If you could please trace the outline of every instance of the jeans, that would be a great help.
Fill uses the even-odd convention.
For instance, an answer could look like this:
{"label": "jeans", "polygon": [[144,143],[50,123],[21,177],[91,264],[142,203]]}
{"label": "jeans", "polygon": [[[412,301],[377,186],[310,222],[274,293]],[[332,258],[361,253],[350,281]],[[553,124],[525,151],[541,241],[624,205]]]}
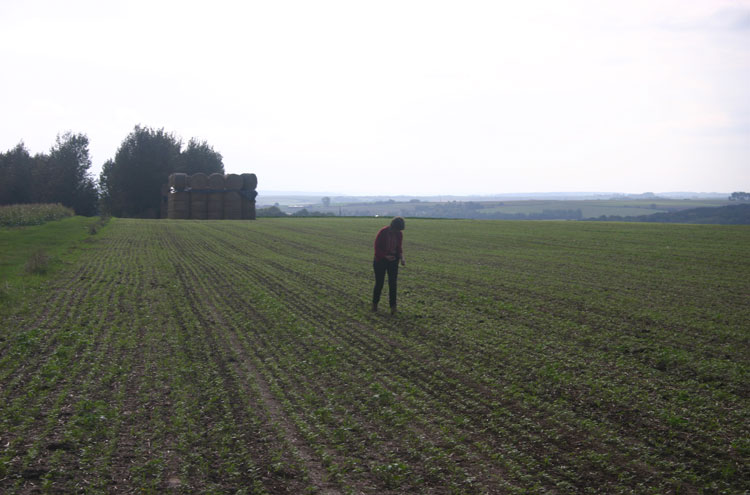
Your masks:
{"label": "jeans", "polygon": [[389,303],[391,308],[396,307],[397,281],[399,259],[391,261],[384,258],[378,261],[373,261],[373,267],[375,275],[375,284],[373,294],[373,305],[377,306],[380,298],[384,283],[386,272],[388,273],[389,297]]}

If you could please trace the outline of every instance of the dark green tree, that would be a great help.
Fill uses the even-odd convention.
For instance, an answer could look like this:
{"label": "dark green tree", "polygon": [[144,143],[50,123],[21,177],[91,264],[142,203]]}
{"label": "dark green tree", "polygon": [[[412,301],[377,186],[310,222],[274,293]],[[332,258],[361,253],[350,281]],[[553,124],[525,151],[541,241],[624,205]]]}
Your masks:
{"label": "dark green tree", "polygon": [[37,154],[32,158],[22,143],[6,153],[0,155],[0,203],[6,204],[17,203],[59,203],[72,208],[80,215],[92,215],[96,213],[98,192],[95,181],[88,172],[91,166],[88,147],[89,143],[86,135],[68,132],[58,136],[49,154]]}
{"label": "dark green tree", "polygon": [[274,205],[269,207],[257,209],[256,216],[259,217],[285,217],[286,215],[279,207],[278,205]]}
{"label": "dark green tree", "polygon": [[191,175],[200,172],[207,174],[218,173],[224,174],[224,168],[222,155],[214,150],[206,141],[199,141],[195,138],[191,138],[185,150],[180,154],[180,158],[176,167],[175,172],[182,172]]}
{"label": "dark green tree", "polygon": [[32,171],[34,163],[34,159],[30,155],[23,142],[21,142],[14,148],[4,153],[0,153],[0,204],[13,204],[28,203],[32,201]]}
{"label": "dark green tree", "polygon": [[34,179],[34,190],[37,197],[37,202],[50,203],[60,203],[74,209],[76,214],[90,216],[96,214],[98,194],[96,184],[89,172],[91,161],[89,154],[89,140],[85,134],[75,134],[68,132],[57,136],[55,145],[51,149],[47,157],[37,156],[36,173]]}
{"label": "dark green tree", "polygon": [[104,209],[112,215],[123,217],[158,218],[161,198],[160,193],[161,186],[167,182],[169,175],[175,171],[180,159],[181,141],[172,134],[160,129],[156,130],[146,127],[136,126],[123,142],[116,153],[115,158],[106,162],[100,175],[100,185],[102,192],[102,204]]}
{"label": "dark green tree", "polygon": [[161,129],[156,130],[146,127],[136,126],[123,142],[117,152],[114,159],[108,160],[103,166],[99,182],[101,193],[102,209],[111,214],[124,217],[157,218],[159,214],[161,198],[160,190],[162,185],[167,183],[169,175],[175,172],[191,174],[202,172],[208,174],[225,172],[221,154],[216,151],[206,142],[192,138],[183,152],[181,139]]}

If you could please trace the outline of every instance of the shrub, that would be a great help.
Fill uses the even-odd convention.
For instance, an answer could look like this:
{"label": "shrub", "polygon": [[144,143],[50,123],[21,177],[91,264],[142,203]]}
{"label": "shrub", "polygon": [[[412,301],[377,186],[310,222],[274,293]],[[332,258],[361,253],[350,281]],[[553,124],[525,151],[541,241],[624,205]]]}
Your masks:
{"label": "shrub", "polygon": [[27,261],[25,267],[25,271],[30,274],[42,274],[46,273],[49,267],[50,257],[42,250],[36,250],[30,257]]}
{"label": "shrub", "polygon": [[266,208],[261,208],[257,209],[256,214],[257,217],[283,217],[287,216],[279,207],[274,205]]}

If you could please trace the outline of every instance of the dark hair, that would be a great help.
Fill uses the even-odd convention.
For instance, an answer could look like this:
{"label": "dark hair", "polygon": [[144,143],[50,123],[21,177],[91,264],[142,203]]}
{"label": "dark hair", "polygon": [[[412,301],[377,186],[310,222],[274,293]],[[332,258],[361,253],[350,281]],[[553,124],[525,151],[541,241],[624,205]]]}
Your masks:
{"label": "dark hair", "polygon": [[405,221],[403,217],[398,216],[393,218],[390,225],[391,227],[392,228],[400,231],[405,229]]}

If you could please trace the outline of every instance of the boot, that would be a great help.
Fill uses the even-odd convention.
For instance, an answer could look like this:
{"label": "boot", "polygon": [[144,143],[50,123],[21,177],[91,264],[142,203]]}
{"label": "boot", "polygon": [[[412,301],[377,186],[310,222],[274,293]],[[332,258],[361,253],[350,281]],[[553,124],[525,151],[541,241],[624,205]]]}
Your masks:
{"label": "boot", "polygon": [[390,309],[391,316],[392,315],[396,315],[397,313],[397,308],[396,306],[392,306]]}

